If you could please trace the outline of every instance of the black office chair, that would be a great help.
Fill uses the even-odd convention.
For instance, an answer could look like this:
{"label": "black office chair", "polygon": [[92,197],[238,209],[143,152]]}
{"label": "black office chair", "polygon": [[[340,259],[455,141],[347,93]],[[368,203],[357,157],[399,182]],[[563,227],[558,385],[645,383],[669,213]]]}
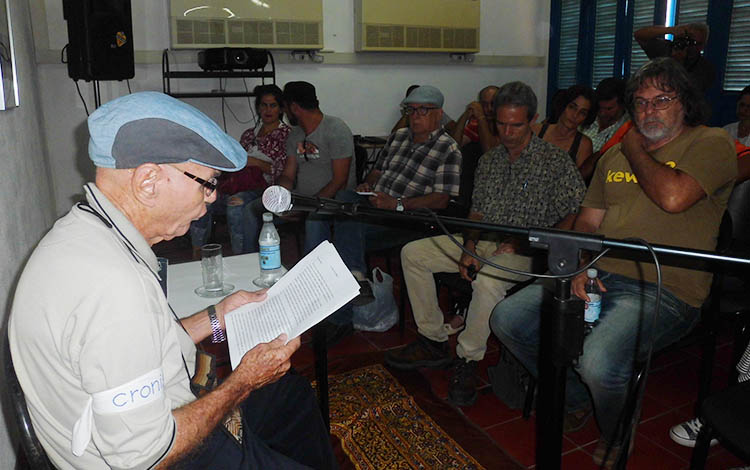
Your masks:
{"label": "black office chair", "polygon": [[724,446],[740,457],[750,462],[750,431],[749,427],[750,419],[750,380],[742,383],[735,385],[704,400],[699,416],[703,424],[697,438],[696,444],[693,451],[690,468],[692,470],[702,470],[705,466],[712,438],[718,438]]}
{"label": "black office chair", "polygon": [[29,468],[36,470],[53,470],[54,467],[49,460],[45,452],[34,431],[26,403],[25,397],[17,378],[10,352],[9,340],[6,334],[4,342],[4,372],[9,395],[12,406],[16,424],[20,432],[21,444]]}

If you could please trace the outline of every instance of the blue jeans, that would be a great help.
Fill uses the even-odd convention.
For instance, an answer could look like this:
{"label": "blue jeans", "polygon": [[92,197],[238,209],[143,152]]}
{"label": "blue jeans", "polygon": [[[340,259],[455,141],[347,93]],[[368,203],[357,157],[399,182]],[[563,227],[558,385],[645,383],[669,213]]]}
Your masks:
{"label": "blue jeans", "polygon": [[[574,369],[575,373],[569,371],[566,386],[566,403],[568,410],[578,410],[586,407],[590,394],[602,436],[609,442],[613,442],[619,418],[626,401],[628,384],[632,374],[633,360],[639,326],[641,330],[639,354],[645,357],[650,339],[649,332],[654,313],[656,285],[637,281],[620,275],[599,271],[600,278],[608,290],[602,295],[602,308],[599,322],[584,340],[583,353]],[[553,294],[538,281],[500,302],[494,309],[490,319],[492,331],[533,376],[537,376],[540,316],[543,297]],[[661,307],[653,329],[654,350],[659,350],[676,341],[687,333],[699,319],[700,310],[683,302],[662,288]]]}
{"label": "blue jeans", "polygon": [[[194,247],[199,247],[206,243],[209,235],[212,221],[212,215],[216,213],[226,213],[232,250],[234,254],[248,253],[258,251],[258,234],[253,234],[247,231],[248,226],[245,221],[245,208],[249,206],[251,202],[258,198],[259,194],[254,191],[245,191],[231,195],[219,194],[216,201],[208,206],[206,215],[192,222],[190,228],[191,242]],[[228,204],[230,197],[239,197],[243,202],[238,205],[232,205]]]}
{"label": "blue jeans", "polygon": [[243,421],[243,442],[239,446],[219,425],[195,452],[178,465],[182,469],[220,469],[233,470],[256,469],[337,469],[337,463],[330,444],[329,435],[322,418],[315,395],[306,379],[294,373],[288,373],[279,380],[252,392],[242,405]]}

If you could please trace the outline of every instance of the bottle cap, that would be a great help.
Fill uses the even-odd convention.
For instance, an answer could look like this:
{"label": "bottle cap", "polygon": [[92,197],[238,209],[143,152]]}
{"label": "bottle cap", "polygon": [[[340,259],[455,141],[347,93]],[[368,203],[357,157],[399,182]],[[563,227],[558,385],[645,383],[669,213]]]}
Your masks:
{"label": "bottle cap", "polygon": [[263,218],[263,222],[272,222],[273,220],[273,214],[270,212],[264,212],[262,218]]}
{"label": "bottle cap", "polygon": [[598,277],[598,273],[597,269],[593,268],[589,268],[588,270],[587,268],[587,277],[592,279]]}

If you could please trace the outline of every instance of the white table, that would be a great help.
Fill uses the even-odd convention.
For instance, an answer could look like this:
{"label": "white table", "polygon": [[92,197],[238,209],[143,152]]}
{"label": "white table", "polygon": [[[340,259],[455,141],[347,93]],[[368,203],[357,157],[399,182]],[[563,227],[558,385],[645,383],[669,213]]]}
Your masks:
{"label": "white table", "polygon": [[[195,293],[195,289],[203,284],[200,260],[191,262],[169,265],[167,280],[168,287],[167,291],[170,304],[181,319],[220,301],[223,297],[208,298],[199,296]],[[258,252],[240,255],[223,257],[224,282],[235,285],[234,293],[238,290],[256,291],[261,289],[252,282],[260,275]]]}
{"label": "white table", "polygon": [[[194,292],[196,288],[202,285],[202,278],[200,261],[191,262],[169,265],[167,279],[168,300],[177,315],[181,318],[191,315],[221,301],[222,297],[210,298],[201,297]],[[240,255],[223,257],[224,282],[235,285],[234,293],[240,289],[254,291],[261,290],[252,281],[258,277],[260,273],[258,252]],[[318,398],[325,423],[329,427],[329,414],[327,368],[327,349],[325,341],[325,334],[322,329],[313,326],[313,345],[315,361],[316,377],[318,388]]]}

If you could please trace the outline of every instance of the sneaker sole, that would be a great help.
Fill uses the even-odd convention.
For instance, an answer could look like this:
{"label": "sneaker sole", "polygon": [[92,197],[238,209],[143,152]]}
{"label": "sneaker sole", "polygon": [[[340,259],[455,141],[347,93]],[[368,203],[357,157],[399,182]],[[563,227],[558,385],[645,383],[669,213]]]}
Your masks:
{"label": "sneaker sole", "polygon": [[402,370],[413,370],[421,368],[445,368],[451,364],[452,358],[430,361],[402,362],[398,362],[386,357],[385,359],[385,363],[394,368]]}
{"label": "sneaker sole", "polygon": [[[685,447],[694,448],[698,439],[694,440],[684,438],[678,435],[671,430],[670,430],[669,434],[671,439],[676,443]],[[718,443],[718,439],[712,439],[709,446],[713,446]]]}

